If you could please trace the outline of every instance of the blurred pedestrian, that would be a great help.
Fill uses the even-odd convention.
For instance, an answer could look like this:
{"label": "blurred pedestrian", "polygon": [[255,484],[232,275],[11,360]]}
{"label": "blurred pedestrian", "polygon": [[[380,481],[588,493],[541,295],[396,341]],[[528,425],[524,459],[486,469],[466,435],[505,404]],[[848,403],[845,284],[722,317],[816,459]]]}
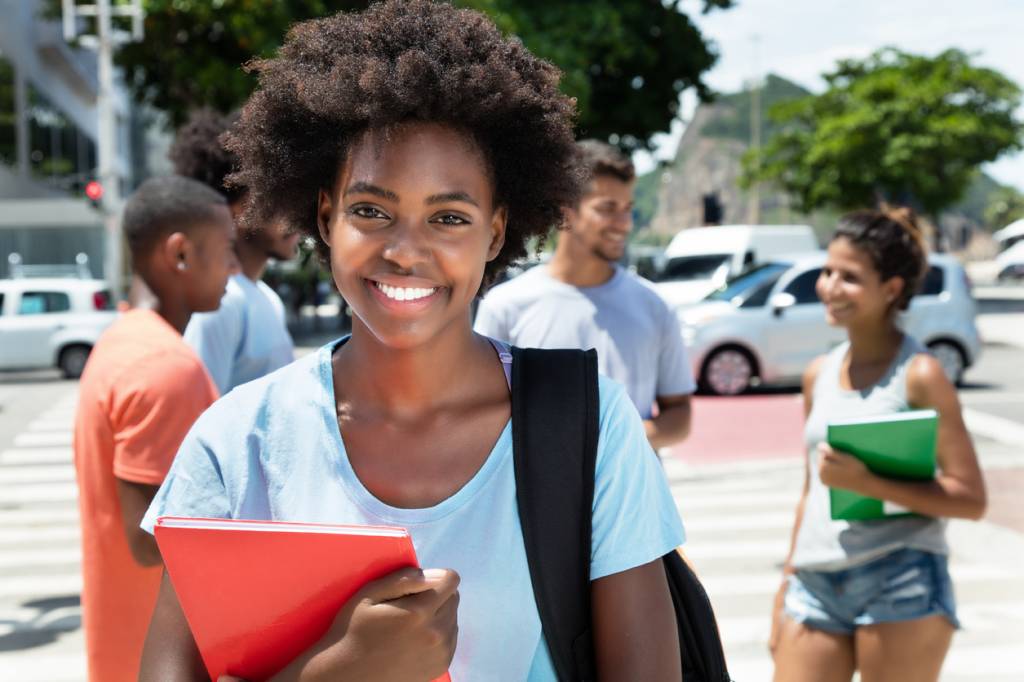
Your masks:
{"label": "blurred pedestrian", "polygon": [[[947,378],[940,363],[898,326],[900,313],[906,310],[927,269],[926,245],[912,211],[901,210],[853,212],[842,219],[829,245],[827,259],[816,287],[829,323],[846,329],[849,340],[808,366],[803,382],[808,457],[804,490],[798,506],[792,544],[774,607],[771,640],[777,682],[849,681],[857,669],[865,682],[880,680],[936,680],[958,622],[948,565],[945,518],[979,519],[985,511],[986,494],[976,455],[963,421],[956,391]],[[828,421],[929,408],[938,411],[937,478],[925,483],[893,480],[873,474],[859,459],[825,445]],[[873,521],[833,521],[829,509],[829,487],[843,488],[905,507],[915,514]]]}
{"label": "blurred pedestrian", "polygon": [[[185,332],[185,341],[197,351],[222,395],[238,385],[262,376],[291,362],[294,358],[294,345],[287,327],[286,311],[280,296],[261,279],[270,259],[287,260],[295,257],[300,235],[269,218],[264,224],[240,227],[237,248],[241,271],[230,278],[225,295],[218,311],[194,315]],[[246,188],[225,184],[225,179],[238,163],[236,157],[222,146],[221,139],[238,115],[226,116],[208,109],[194,111],[187,123],[179,130],[169,155],[178,174],[200,180],[227,197],[233,215],[237,218],[243,210]]]}
{"label": "blurred pedestrian", "polygon": [[[510,418],[511,353],[506,345],[472,333],[469,309],[483,282],[523,255],[528,240],[548,230],[574,198],[572,101],[557,89],[558,71],[500,32],[483,14],[424,0],[392,0],[293,27],[278,56],[257,63],[260,83],[227,143],[241,157],[239,180],[254,193],[245,221],[276,212],[314,238],[354,316],[352,334],[267,377],[237,388],[206,413],[183,443],[172,470],[143,523],[149,529],[161,514],[401,526],[409,528],[420,563],[431,570],[397,572],[372,583],[344,605],[330,631],[282,674],[292,680],[316,667],[318,679],[428,680],[450,667],[453,680],[556,680],[533,591],[517,504]],[[591,567],[596,667],[602,679],[680,679],[680,655],[674,613],[661,557],[683,540],[682,527],[663,473],[649,450],[640,419],[620,386],[601,379]],[[192,679],[199,656],[170,582],[165,582],[147,642],[143,680]]]}
{"label": "blurred pedestrian", "polygon": [[154,308],[136,307],[123,313],[96,343],[81,378],[74,434],[74,451],[81,521],[83,586],[82,601],[89,679],[98,682],[136,680],[143,642],[160,583],[161,561],[154,539],[138,525],[169,468],[171,460],[192,423],[217,397],[216,389],[196,355],[181,338],[192,313],[217,309],[230,271],[237,266],[234,253],[235,227],[225,198],[202,184],[179,176],[146,180],[125,205],[123,227],[135,270],[152,298]]}
{"label": "blurred pedestrian", "polygon": [[578,143],[579,160],[585,171],[583,191],[578,203],[565,210],[565,229],[561,231],[550,263],[537,265],[521,275],[490,290],[478,307],[475,331],[520,347],[597,349],[601,372],[623,384],[642,418],[649,443],[657,449],[682,441],[689,434],[691,415],[690,395],[696,389],[677,317],[647,281],[619,267],[632,228],[635,176],[633,163],[618,149],[593,139]]}

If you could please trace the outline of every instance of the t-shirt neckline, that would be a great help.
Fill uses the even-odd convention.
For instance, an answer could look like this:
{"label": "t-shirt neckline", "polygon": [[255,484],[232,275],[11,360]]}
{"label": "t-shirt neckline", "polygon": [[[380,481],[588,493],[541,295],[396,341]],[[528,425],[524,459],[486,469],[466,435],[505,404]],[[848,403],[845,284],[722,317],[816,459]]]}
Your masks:
{"label": "t-shirt neckline", "polygon": [[387,523],[409,526],[437,521],[457,511],[483,490],[512,454],[511,440],[511,418],[505,425],[483,464],[473,476],[451,496],[430,507],[412,508],[395,507],[384,502],[371,493],[358,477],[349,459],[335,412],[334,384],[331,359],[335,350],[346,342],[350,336],[345,336],[320,348],[317,354],[317,363],[320,375],[321,398],[321,411],[326,432],[327,445],[332,453],[337,455],[337,463],[341,470],[343,483],[355,502],[369,513]]}

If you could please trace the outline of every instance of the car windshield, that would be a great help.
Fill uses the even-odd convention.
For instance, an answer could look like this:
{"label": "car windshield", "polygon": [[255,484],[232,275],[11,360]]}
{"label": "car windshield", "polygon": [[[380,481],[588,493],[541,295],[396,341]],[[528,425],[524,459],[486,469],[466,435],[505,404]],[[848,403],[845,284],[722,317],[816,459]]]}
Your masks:
{"label": "car windshield", "polygon": [[659,277],[659,281],[686,281],[711,279],[719,268],[726,264],[732,256],[731,254],[702,254],[704,255],[684,256],[670,258],[665,265]]}
{"label": "car windshield", "polygon": [[730,302],[737,306],[741,306],[756,295],[762,293],[766,295],[784,272],[789,269],[790,265],[782,263],[768,263],[754,268],[734,278],[718,289],[710,293],[705,300]]}

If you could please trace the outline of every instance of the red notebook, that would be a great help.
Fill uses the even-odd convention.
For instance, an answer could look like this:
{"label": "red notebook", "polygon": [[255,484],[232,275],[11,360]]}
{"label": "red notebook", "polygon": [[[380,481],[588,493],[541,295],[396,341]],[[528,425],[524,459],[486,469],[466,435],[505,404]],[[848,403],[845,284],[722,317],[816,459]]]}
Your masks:
{"label": "red notebook", "polygon": [[153,530],[172,583],[212,681],[226,673],[254,682],[268,679],[311,646],[326,632],[340,608],[366,583],[404,567],[419,565],[407,530],[401,528],[214,519],[160,517]]}

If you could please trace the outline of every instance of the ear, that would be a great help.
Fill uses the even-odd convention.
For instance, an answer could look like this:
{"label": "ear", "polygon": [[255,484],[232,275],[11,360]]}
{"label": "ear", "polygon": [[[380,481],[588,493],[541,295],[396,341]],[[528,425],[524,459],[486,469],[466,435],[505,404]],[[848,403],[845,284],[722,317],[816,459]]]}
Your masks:
{"label": "ear", "polygon": [[494,260],[500,252],[504,245],[506,232],[508,211],[506,207],[502,206],[495,210],[491,223],[491,233],[492,237],[487,254],[487,261],[489,262]]}
{"label": "ear", "polygon": [[182,232],[174,232],[166,238],[159,252],[162,261],[161,266],[169,271],[182,272],[197,266],[197,248],[195,242],[186,234]]}
{"label": "ear", "polygon": [[887,302],[890,306],[895,304],[903,292],[905,287],[905,280],[899,276],[892,276],[881,285]]}
{"label": "ear", "polygon": [[329,246],[330,242],[330,238],[331,222],[334,210],[333,200],[329,192],[322,188],[318,190],[317,205],[317,221],[319,234],[324,243]]}
{"label": "ear", "polygon": [[576,224],[579,218],[578,204],[573,206],[566,206],[561,208],[562,215],[563,227],[568,230],[571,230]]}

